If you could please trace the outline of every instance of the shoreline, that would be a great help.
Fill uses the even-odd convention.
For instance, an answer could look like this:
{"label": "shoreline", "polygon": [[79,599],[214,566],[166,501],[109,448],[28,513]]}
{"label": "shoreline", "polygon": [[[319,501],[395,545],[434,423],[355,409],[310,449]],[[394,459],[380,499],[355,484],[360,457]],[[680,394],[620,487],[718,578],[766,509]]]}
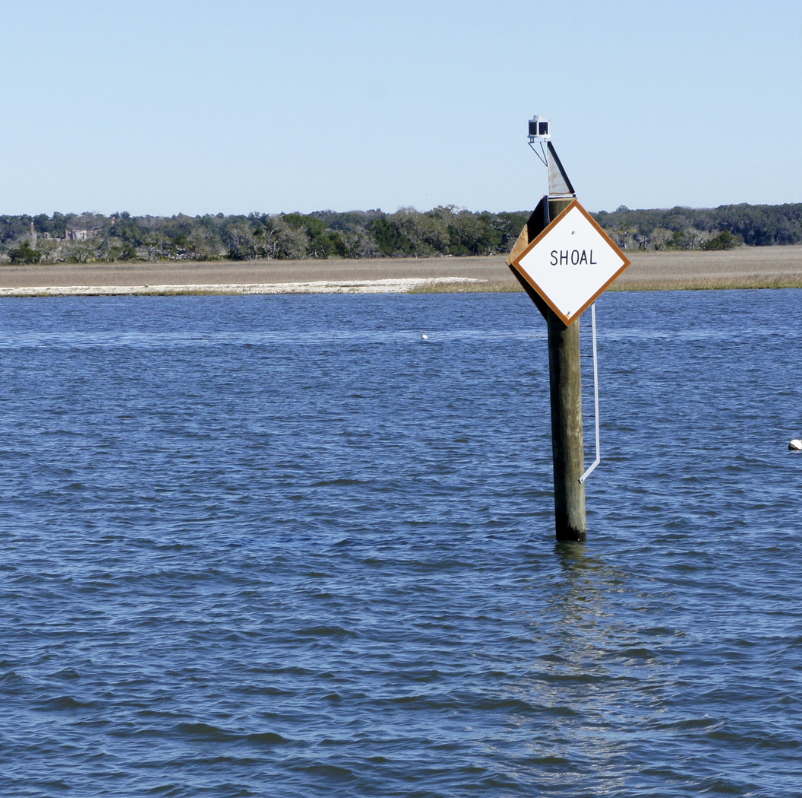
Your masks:
{"label": "shoreline", "polygon": [[90,296],[158,296],[203,295],[301,294],[328,294],[355,293],[364,294],[387,293],[426,293],[428,288],[432,287],[439,291],[454,291],[467,290],[461,286],[471,286],[470,291],[483,282],[469,278],[446,277],[442,278],[417,278],[350,281],[326,281],[283,283],[133,285],[127,286],[37,286],[13,288],[0,288],[0,297]]}
{"label": "shoreline", "polygon": [[[506,255],[458,258],[273,261],[220,262],[112,263],[21,265],[0,265],[0,297],[166,295],[371,293],[509,292],[522,290],[506,263]],[[619,291],[802,288],[802,245],[742,248],[720,252],[626,252],[633,264],[609,290]]]}

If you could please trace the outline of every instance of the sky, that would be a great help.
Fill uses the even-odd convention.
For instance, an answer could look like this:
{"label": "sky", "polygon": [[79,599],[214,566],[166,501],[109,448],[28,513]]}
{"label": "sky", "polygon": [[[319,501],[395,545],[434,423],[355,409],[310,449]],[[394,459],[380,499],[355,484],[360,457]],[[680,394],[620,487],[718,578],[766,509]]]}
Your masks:
{"label": "sky", "polygon": [[440,205],[491,211],[531,210],[547,189],[547,171],[527,146],[527,120],[536,113],[550,118],[554,145],[583,205],[591,211],[637,208],[802,202],[802,2],[739,0],[548,0],[51,0],[0,0],[0,61],[4,78],[0,98],[0,214],[127,211],[136,215],[267,213],[413,208],[427,210]]}

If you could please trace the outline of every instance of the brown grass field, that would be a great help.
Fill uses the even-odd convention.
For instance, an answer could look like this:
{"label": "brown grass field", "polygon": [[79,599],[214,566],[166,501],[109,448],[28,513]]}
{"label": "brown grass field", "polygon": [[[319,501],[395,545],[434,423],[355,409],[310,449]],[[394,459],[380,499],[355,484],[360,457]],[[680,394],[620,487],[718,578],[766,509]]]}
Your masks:
{"label": "brown grass field", "polygon": [[[317,290],[360,290],[360,286],[351,284],[380,280],[408,280],[414,284],[386,289],[420,292],[453,291],[512,291],[521,290],[506,264],[506,255],[486,257],[410,259],[323,260],[227,262],[105,263],[41,265],[0,265],[0,295],[72,294],[115,293],[115,287],[123,293],[237,293],[246,286],[256,293],[269,288],[273,292],[282,292],[282,285],[295,292],[303,291],[304,283],[332,284],[318,286]],[[802,287],[802,246],[778,246],[761,248],[743,248],[724,252],[627,252],[633,264],[614,285],[611,290],[657,290]],[[450,283],[437,282],[450,277]]]}

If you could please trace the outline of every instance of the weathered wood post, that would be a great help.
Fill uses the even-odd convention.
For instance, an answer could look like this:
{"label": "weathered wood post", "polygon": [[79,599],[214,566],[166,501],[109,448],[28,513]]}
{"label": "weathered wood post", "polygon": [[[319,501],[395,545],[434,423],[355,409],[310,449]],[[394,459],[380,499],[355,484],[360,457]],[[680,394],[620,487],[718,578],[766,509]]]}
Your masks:
{"label": "weathered wood post", "polygon": [[584,446],[583,439],[579,320],[567,327],[511,263],[556,217],[570,206],[572,198],[551,199],[545,196],[530,217],[508,260],[514,274],[547,321],[548,336],[553,468],[556,536],[558,540],[584,540],[587,533],[584,484],[579,481],[584,469]]}
{"label": "weathered wood post", "polygon": [[584,540],[587,532],[585,493],[585,484],[579,480],[584,471],[584,452],[580,353],[580,320],[567,327],[549,307],[546,316],[548,336],[552,446],[556,537],[560,540]]}

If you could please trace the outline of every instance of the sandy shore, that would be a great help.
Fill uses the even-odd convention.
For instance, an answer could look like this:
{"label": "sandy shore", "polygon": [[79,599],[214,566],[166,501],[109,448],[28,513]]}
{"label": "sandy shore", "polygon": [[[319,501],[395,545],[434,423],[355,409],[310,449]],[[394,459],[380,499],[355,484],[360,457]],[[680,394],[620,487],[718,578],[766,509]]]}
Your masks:
{"label": "sandy shore", "polygon": [[[506,263],[506,256],[456,258],[223,262],[117,263],[67,264],[22,266],[0,265],[0,296],[245,293],[362,293],[424,291],[491,291],[520,290]],[[692,288],[802,287],[802,246],[747,248],[726,252],[675,252],[627,253],[633,264],[614,286],[620,290],[664,290]]]}

